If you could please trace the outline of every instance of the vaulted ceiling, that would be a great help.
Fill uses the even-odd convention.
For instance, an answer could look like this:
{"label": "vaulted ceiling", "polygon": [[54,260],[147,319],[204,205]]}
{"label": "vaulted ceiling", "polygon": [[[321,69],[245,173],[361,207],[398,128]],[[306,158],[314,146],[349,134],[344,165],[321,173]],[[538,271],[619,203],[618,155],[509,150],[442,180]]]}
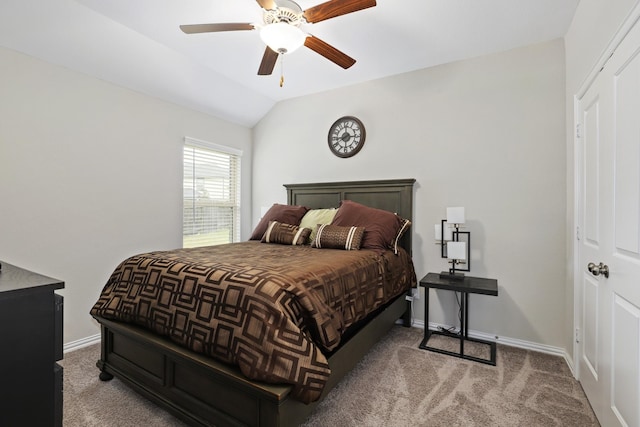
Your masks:
{"label": "vaulted ceiling", "polygon": [[[569,27],[579,0],[378,0],[374,7],[313,24],[303,23],[302,29],[356,59],[356,64],[346,70],[305,47],[283,57],[271,76],[258,76],[257,72],[265,47],[257,31],[238,31],[188,35],[181,32],[178,25],[219,22],[262,23],[262,10],[256,0],[1,0],[0,5],[0,45],[153,96],[195,109],[249,127],[255,125],[278,101],[450,62],[497,52],[563,37]],[[297,0],[304,11],[322,2],[317,0]],[[284,74],[284,87],[279,86],[280,74]]]}

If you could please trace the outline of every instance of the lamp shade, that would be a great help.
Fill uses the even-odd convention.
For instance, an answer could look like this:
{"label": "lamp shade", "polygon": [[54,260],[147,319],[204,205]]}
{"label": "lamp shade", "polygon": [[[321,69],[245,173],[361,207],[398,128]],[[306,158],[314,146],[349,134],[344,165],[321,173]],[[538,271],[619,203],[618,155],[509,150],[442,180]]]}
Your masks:
{"label": "lamp shade", "polygon": [[466,242],[447,242],[447,258],[457,260],[466,260]]}
{"label": "lamp shade", "polygon": [[465,207],[447,207],[447,222],[451,224],[465,224]]}
{"label": "lamp shade", "polygon": [[438,241],[449,241],[453,240],[452,231],[452,230],[448,223],[444,223],[444,240],[442,234],[443,228],[442,224],[435,224],[434,226],[435,236],[435,240]]}
{"label": "lamp shade", "polygon": [[303,45],[305,41],[306,36],[302,30],[296,26],[282,22],[278,22],[264,26],[260,31],[260,36],[264,43],[274,51],[282,54],[291,53]]}

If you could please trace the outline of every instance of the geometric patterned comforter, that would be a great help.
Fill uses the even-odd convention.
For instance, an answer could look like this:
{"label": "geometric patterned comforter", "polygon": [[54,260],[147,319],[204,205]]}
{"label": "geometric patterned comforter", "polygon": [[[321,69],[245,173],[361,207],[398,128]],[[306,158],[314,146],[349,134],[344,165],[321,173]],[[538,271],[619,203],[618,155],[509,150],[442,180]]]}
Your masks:
{"label": "geometric patterned comforter", "polygon": [[404,250],[398,253],[363,250],[351,251],[271,244],[250,241],[225,245],[147,253],[128,258],[115,269],[91,311],[93,316],[137,324],[164,336],[185,347],[238,367],[247,378],[274,383],[285,383],[293,386],[293,397],[306,403],[319,399],[330,372],[325,354],[338,347],[344,330],[417,283],[411,259]]}

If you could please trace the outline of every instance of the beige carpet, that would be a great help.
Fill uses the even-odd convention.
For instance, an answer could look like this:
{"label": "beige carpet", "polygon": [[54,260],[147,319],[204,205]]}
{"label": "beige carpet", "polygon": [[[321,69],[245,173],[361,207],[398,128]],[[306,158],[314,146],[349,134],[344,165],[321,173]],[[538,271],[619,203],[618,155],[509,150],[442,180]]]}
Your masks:
{"label": "beige carpet", "polygon": [[[399,327],[394,328],[326,398],[307,421],[304,427],[327,426],[529,426],[577,426],[582,427],[599,426],[578,382],[574,380],[563,358],[499,345],[496,367],[418,349],[423,330]],[[63,363],[65,369],[64,398],[64,426],[183,426],[181,422],[130,390],[116,379],[109,382],[100,382],[95,362],[99,356],[99,346],[95,345],[66,354]],[[454,345],[446,338],[438,338],[441,346]]]}

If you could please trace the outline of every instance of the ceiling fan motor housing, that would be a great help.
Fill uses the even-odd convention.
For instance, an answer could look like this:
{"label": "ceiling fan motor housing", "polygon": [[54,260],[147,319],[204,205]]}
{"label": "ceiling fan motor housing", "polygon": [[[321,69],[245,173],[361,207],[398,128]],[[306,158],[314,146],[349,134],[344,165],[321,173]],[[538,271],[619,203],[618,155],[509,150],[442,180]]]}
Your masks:
{"label": "ceiling fan motor housing", "polygon": [[264,15],[264,23],[268,25],[269,24],[277,23],[281,22],[296,26],[299,26],[302,22],[303,12],[300,6],[295,2],[288,0],[279,0],[275,9],[265,10]]}

